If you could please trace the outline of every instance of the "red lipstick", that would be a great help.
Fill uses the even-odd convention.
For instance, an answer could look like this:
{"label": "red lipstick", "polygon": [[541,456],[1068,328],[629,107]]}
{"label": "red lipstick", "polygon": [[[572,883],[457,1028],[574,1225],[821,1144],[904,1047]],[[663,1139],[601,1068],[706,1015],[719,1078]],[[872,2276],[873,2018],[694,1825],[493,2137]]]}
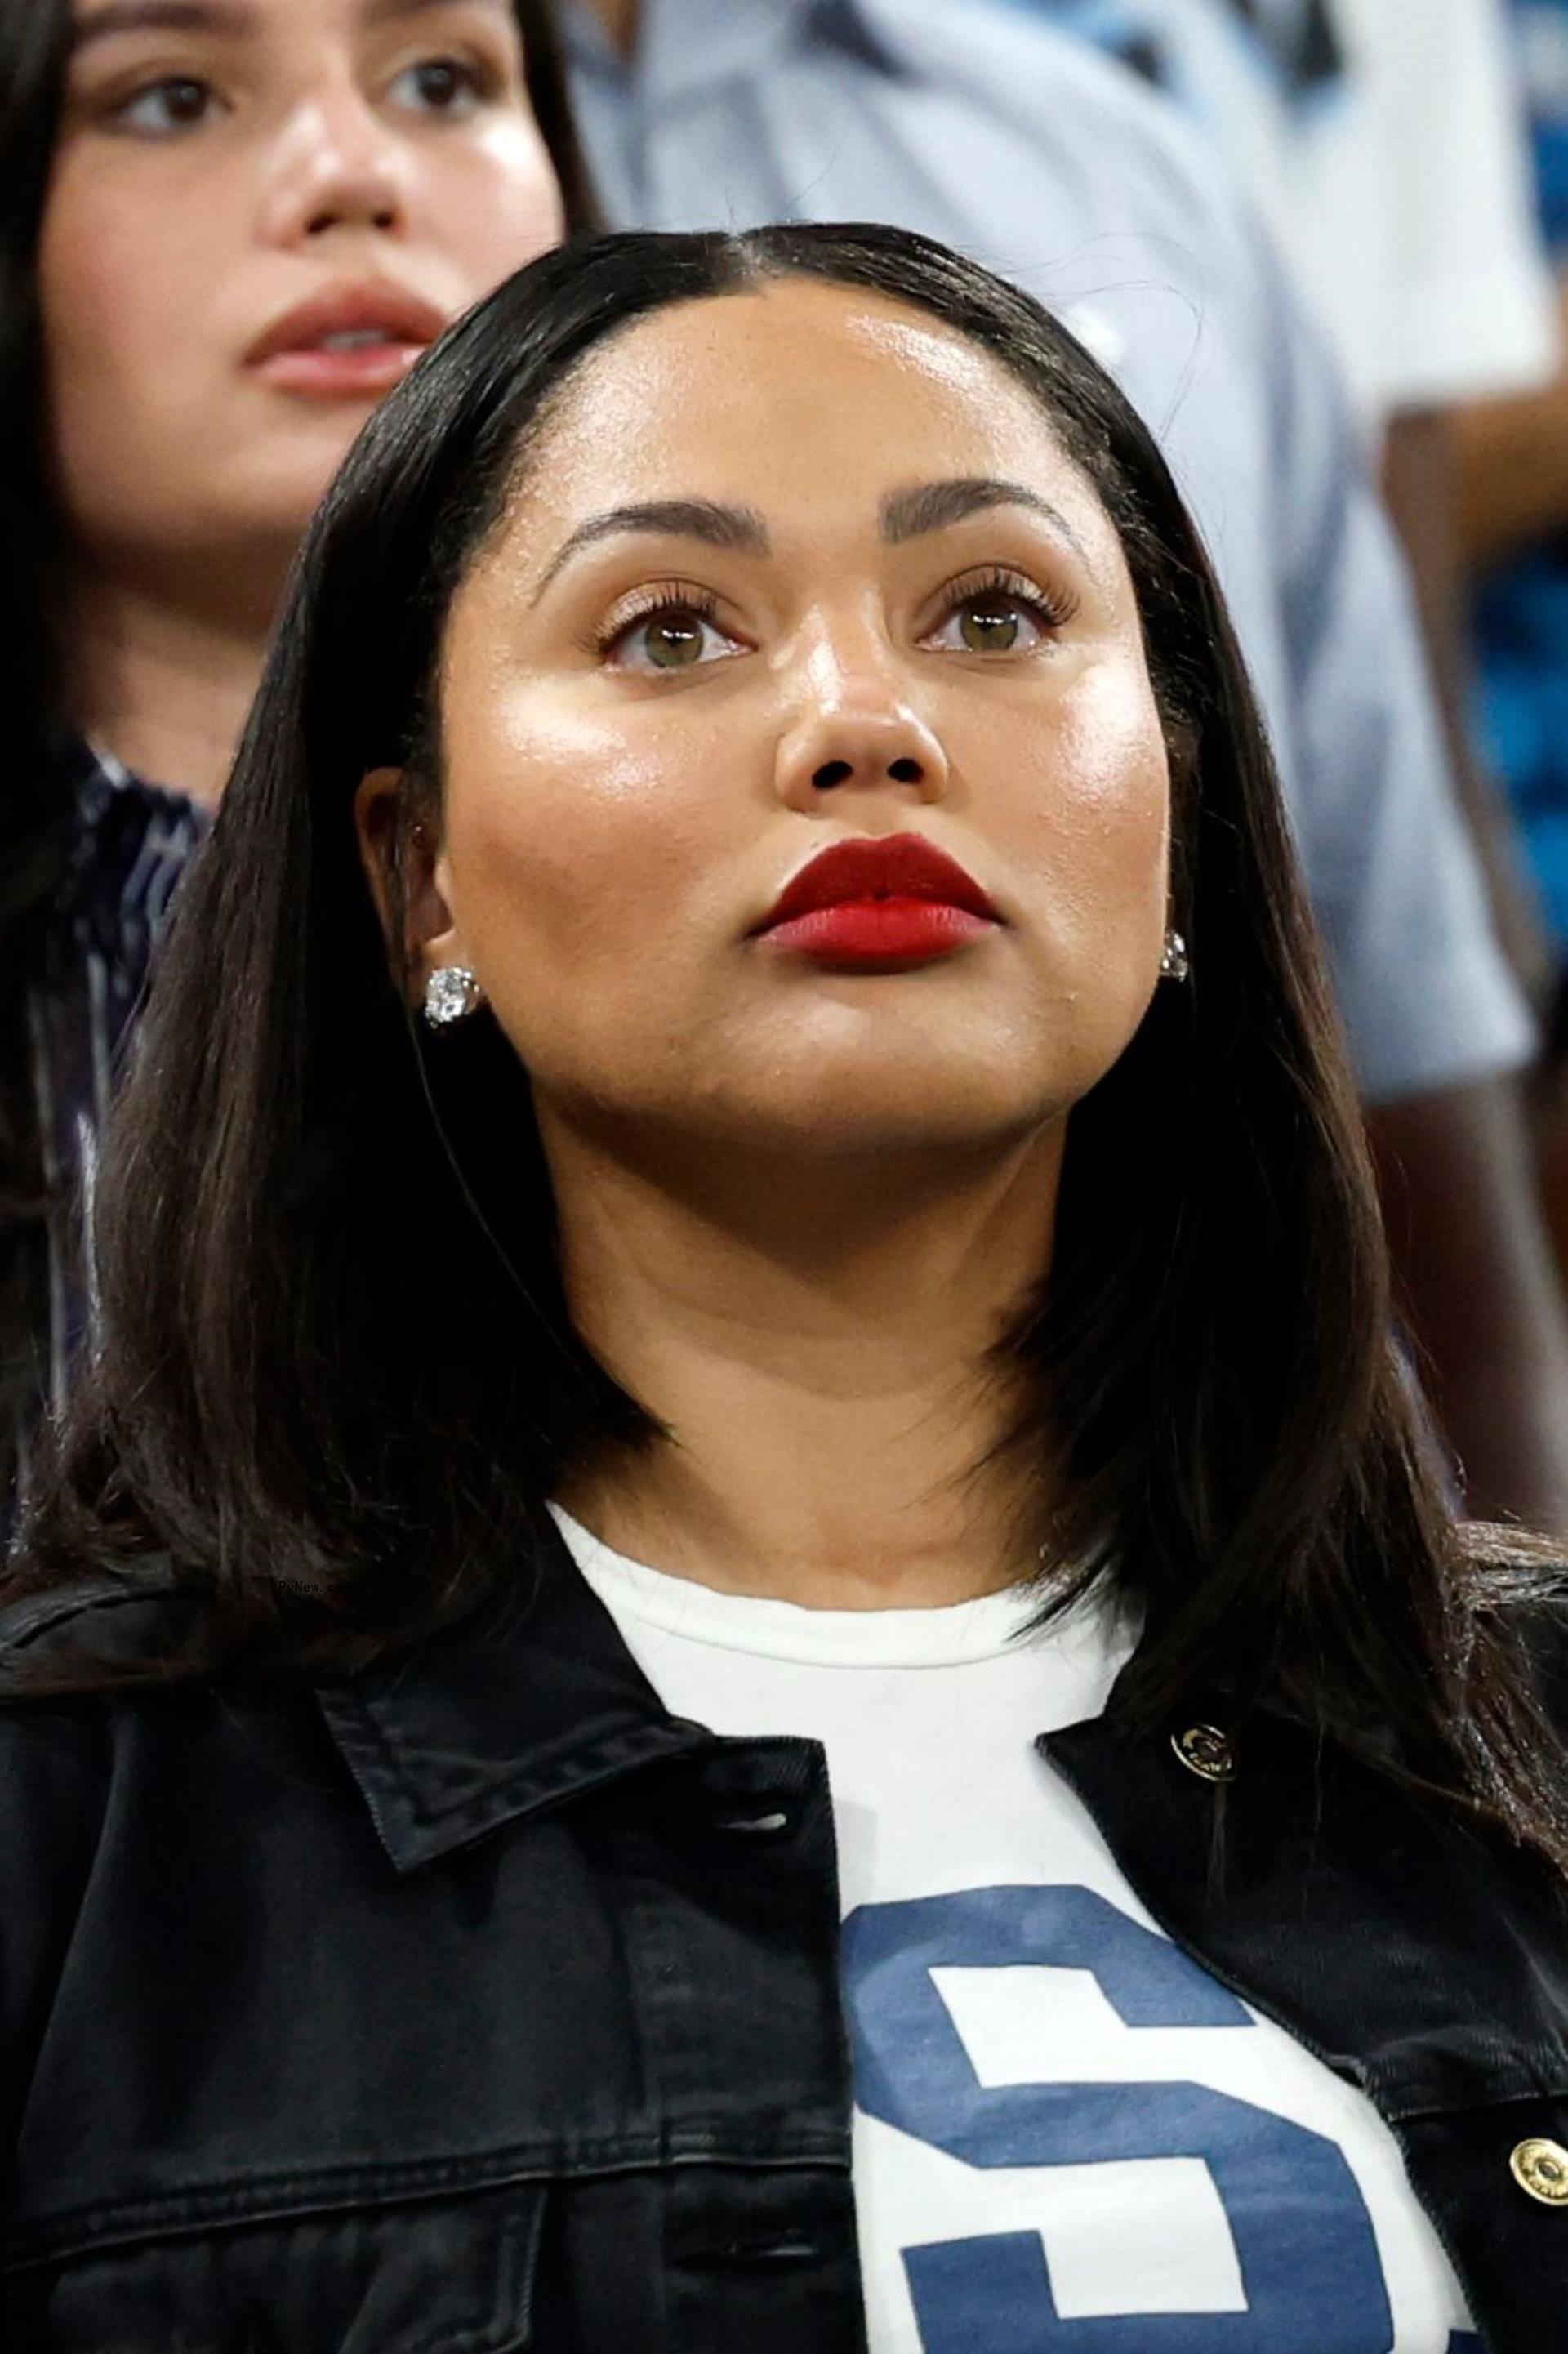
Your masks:
{"label": "red lipstick", "polygon": [[434,305],[387,281],[377,281],[327,289],[284,314],[260,336],[246,355],[246,365],[276,389],[319,398],[378,397],[395,387],[450,322]]}
{"label": "red lipstick", "polygon": [[907,969],[948,957],[977,939],[1001,920],[983,890],[958,863],[917,834],[907,833],[877,839],[860,838],[837,843],[814,858],[789,882],[756,933],[772,946],[827,966],[864,970]]}

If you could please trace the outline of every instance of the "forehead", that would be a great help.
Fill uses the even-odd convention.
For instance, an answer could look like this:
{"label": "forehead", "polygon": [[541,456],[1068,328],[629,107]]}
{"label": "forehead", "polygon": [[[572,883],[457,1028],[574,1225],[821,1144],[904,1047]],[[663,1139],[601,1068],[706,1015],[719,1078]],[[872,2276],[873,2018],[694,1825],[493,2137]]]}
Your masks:
{"label": "forehead", "polygon": [[121,37],[140,34],[210,35],[225,40],[253,40],[289,31],[322,32],[394,26],[452,14],[460,5],[476,8],[510,26],[517,21],[514,0],[72,0],[73,45],[78,53]]}
{"label": "forehead", "polygon": [[568,531],[595,510],[665,496],[741,501],[775,518],[857,509],[874,516],[881,496],[914,482],[955,476],[1001,476],[1024,482],[1048,497],[1093,545],[1119,553],[1116,533],[1091,483],[1065,451],[1039,399],[983,349],[924,313],[865,291],[787,279],[734,294],[670,307],[635,323],[594,354],[567,387],[524,467],[514,518],[521,527]]}

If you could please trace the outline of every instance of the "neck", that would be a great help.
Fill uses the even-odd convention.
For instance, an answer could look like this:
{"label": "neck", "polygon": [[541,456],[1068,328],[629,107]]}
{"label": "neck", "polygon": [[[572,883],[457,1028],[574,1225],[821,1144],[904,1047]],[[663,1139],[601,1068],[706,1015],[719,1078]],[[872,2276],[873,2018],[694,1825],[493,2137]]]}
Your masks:
{"label": "neck", "polygon": [[73,655],[73,701],[83,732],[138,775],[213,806],[220,794],[260,674],[272,614],[270,600],[251,608],[176,601],[144,587],[91,574],[75,583],[69,635]]}
{"label": "neck", "polygon": [[924,1607],[962,1600],[1019,1582],[1036,1567],[1045,1513],[1037,1449],[1006,1445],[1030,1407],[1021,1374],[998,1353],[1047,1264],[1064,1136],[1061,1123],[985,1165],[902,1178],[885,1165],[857,1174],[837,1162],[796,1173],[769,1161],[743,1207],[715,1193],[711,1163],[704,1195],[657,1183],[541,1114],[560,1215],[564,1273],[575,1322],[592,1349],[663,1426],[650,1448],[586,1467],[560,1490],[564,1504],[615,1549],[715,1587],[835,1607]]}
{"label": "neck", "polygon": [[588,4],[598,17],[612,45],[621,57],[630,58],[635,52],[641,12],[641,0],[588,0]]}

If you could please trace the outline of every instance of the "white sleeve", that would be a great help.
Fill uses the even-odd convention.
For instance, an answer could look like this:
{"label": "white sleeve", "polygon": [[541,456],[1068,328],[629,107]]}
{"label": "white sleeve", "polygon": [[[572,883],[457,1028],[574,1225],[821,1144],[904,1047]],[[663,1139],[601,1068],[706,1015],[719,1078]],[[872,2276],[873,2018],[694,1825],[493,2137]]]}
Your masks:
{"label": "white sleeve", "polygon": [[[1552,377],[1559,355],[1558,316],[1552,274],[1535,219],[1521,88],[1503,0],[1335,0],[1351,62],[1352,100],[1368,148],[1364,196],[1380,207],[1384,232],[1383,290],[1369,364],[1385,411],[1436,407],[1528,387]],[[1337,209],[1324,189],[1322,210]]]}
{"label": "white sleeve", "polygon": [[1250,260],[1260,345],[1272,382],[1276,552],[1288,673],[1286,709],[1294,820],[1308,889],[1325,941],[1364,1097],[1373,1101],[1449,1088],[1520,1066],[1533,1049],[1531,1019],[1496,939],[1476,853],[1452,780],[1403,560],[1367,476],[1341,384],[1265,239],[1255,234]]}

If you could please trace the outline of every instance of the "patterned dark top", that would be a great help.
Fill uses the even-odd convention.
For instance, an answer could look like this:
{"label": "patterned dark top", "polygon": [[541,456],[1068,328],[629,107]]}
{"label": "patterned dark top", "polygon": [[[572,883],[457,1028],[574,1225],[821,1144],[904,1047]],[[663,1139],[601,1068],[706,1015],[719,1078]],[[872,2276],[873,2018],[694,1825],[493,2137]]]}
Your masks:
{"label": "patterned dark top", "polygon": [[37,981],[29,994],[28,1021],[49,1213],[48,1241],[48,1405],[58,1408],[63,1398],[72,1358],[91,1328],[93,1317],[89,1251],[100,1144],[114,1081],[175,885],[207,824],[207,814],[187,798],[147,785],[107,754],[82,745],[63,782],[75,798],[78,818],[72,852],[57,893]]}

